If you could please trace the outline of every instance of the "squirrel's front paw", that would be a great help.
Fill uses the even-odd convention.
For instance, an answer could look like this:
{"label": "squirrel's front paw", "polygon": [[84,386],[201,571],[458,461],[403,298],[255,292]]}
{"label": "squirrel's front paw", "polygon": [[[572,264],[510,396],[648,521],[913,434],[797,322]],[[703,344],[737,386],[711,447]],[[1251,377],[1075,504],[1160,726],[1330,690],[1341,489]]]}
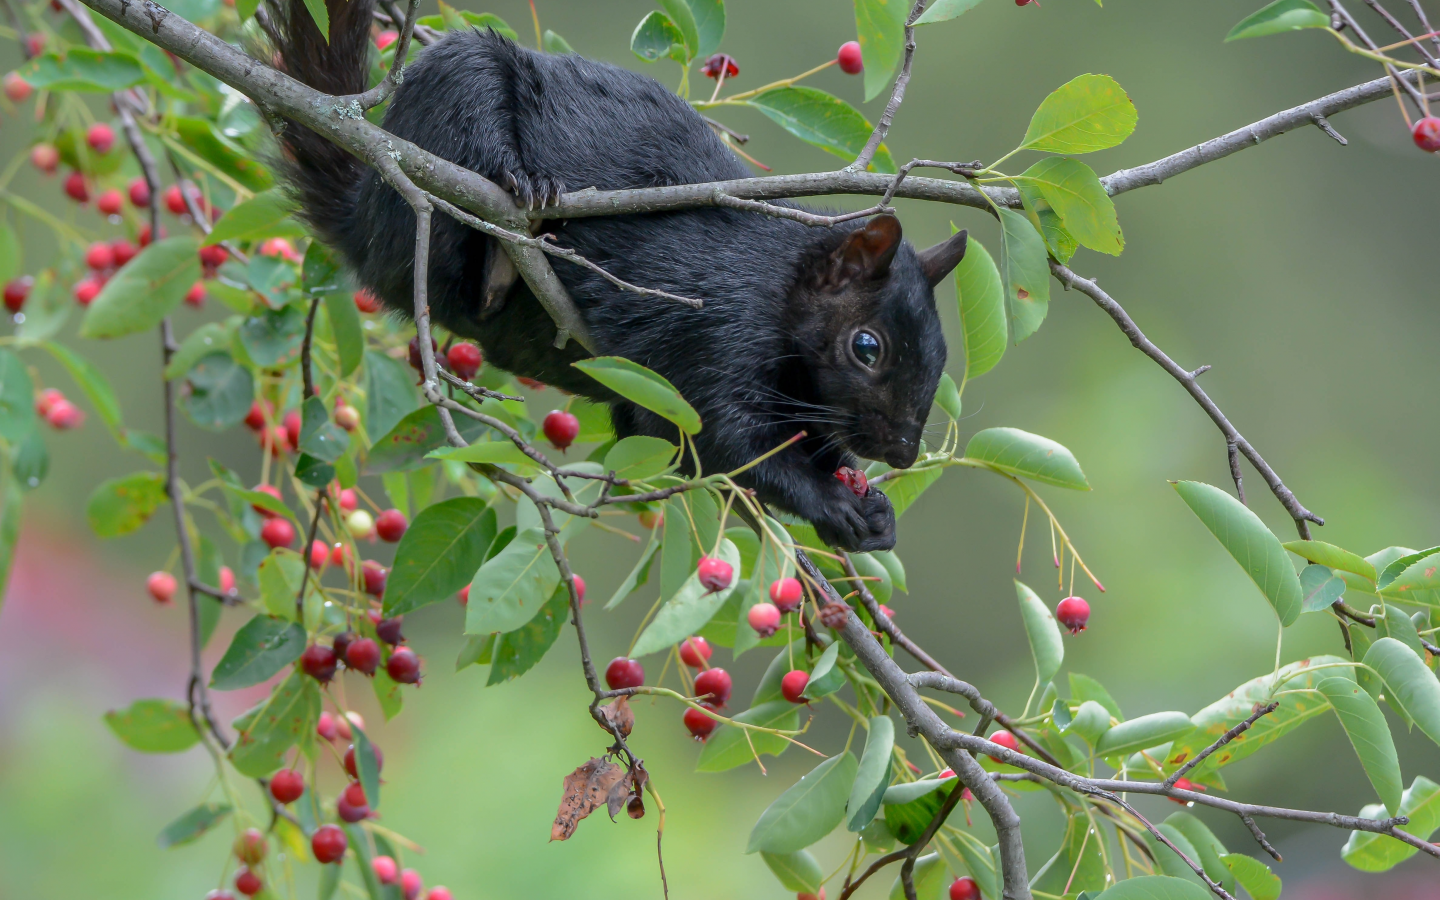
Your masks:
{"label": "squirrel's front paw", "polygon": [[565,192],[565,186],[560,180],[544,175],[532,175],[522,172],[506,172],[505,179],[511,192],[518,203],[528,209],[543,208],[558,202],[560,195]]}
{"label": "squirrel's front paw", "polygon": [[865,552],[892,549],[896,543],[894,510],[887,496],[880,489],[870,488],[864,497],[858,497],[847,491],[848,502],[835,509],[830,520],[814,522],[819,537],[829,545],[850,552]]}

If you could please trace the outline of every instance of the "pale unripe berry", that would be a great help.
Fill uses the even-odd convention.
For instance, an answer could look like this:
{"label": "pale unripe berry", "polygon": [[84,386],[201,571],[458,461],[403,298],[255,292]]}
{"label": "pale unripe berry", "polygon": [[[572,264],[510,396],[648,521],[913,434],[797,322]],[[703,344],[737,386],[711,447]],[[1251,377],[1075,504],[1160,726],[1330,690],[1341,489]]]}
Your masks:
{"label": "pale unripe berry", "polygon": [[756,603],[747,614],[747,623],[763,638],[773,635],[778,628],[781,618],[780,610],[774,605],[769,603]]}

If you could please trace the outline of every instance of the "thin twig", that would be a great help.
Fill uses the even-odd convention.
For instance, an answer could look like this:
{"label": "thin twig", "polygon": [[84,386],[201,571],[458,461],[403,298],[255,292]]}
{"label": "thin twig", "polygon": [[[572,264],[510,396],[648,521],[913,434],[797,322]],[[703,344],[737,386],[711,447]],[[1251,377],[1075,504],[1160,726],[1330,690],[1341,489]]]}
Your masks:
{"label": "thin twig", "polygon": [[1246,505],[1246,501],[1239,453],[1235,441],[1227,441],[1227,451],[1231,473],[1236,489],[1238,500],[1242,505]]}
{"label": "thin twig", "polygon": [[388,100],[402,81],[411,38],[414,30],[419,7],[419,0],[408,0],[408,8],[396,41],[393,45],[395,49],[390,69],[380,83],[359,95],[355,100],[362,109],[370,109]]}
{"label": "thin twig", "polygon": [[1192,758],[1168,777],[1161,783],[1167,787],[1172,787],[1186,774],[1216,751],[1245,732],[1257,721],[1264,716],[1274,712],[1280,706],[1279,702],[1273,702],[1256,709],[1250,716],[1230,729],[1218,739]]}
{"label": "thin twig", "polygon": [[480,386],[467,381],[443,369],[437,369],[438,377],[461,390],[468,395],[478,400],[491,399],[524,402],[526,398],[522,397],[509,395]]}
{"label": "thin twig", "polygon": [[884,203],[861,210],[832,216],[819,215],[802,209],[767,202],[744,199],[730,196],[717,188],[715,198],[715,206],[760,213],[774,217],[788,219],[812,226],[826,227],[853,220],[891,211]]}
{"label": "thin twig", "polygon": [[914,23],[924,11],[927,0],[915,0],[906,21],[903,34],[904,44],[904,54],[901,68],[884,111],[863,148],[854,161],[846,168],[851,171],[864,172],[873,159],[885,137],[903,100],[906,88],[910,79],[915,47],[915,34]]}

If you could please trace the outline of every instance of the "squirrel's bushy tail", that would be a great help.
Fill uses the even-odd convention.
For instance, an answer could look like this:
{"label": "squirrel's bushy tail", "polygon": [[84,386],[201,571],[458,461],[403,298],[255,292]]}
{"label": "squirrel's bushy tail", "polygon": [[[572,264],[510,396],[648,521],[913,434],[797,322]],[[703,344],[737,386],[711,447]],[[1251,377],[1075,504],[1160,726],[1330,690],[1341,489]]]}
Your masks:
{"label": "squirrel's bushy tail", "polygon": [[[279,38],[276,65],[290,76],[315,89],[335,96],[364,92],[370,66],[370,32],[374,0],[321,0],[328,8],[330,41],[326,41],[304,0],[280,0],[276,26]],[[283,181],[293,191],[302,208],[299,214],[327,244],[344,252],[351,251],[349,238],[356,211],[356,198],[366,165],[348,152],[300,124],[291,122],[280,137],[285,156],[277,164]]]}

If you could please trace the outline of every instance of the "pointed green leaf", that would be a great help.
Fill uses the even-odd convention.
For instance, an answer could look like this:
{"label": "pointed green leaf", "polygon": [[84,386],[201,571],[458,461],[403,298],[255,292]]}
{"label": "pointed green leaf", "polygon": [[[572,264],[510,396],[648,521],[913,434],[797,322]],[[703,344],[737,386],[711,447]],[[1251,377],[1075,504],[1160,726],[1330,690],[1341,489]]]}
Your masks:
{"label": "pointed green leaf", "polygon": [[569,54],[575,52],[572,47],[562,36],[550,29],[545,29],[543,36],[543,45],[545,52],[558,55]]}
{"label": "pointed green leaf", "polygon": [[[430,452],[445,446],[447,438],[436,407],[427,405],[406,415],[387,433],[373,443],[365,460],[364,470],[365,474],[380,474],[388,472],[409,470],[422,466]],[[473,442],[483,433],[496,434],[488,426],[468,416],[459,415],[453,418],[456,429],[464,440]]]}
{"label": "pointed green leaf", "polygon": [[1346,586],[1345,582],[1326,565],[1312,564],[1303,569],[1299,577],[1301,589],[1303,612],[1324,611],[1343,596]]}
{"label": "pointed green leaf", "polygon": [[302,425],[299,442],[299,450],[326,463],[334,463],[349,447],[349,438],[345,431],[331,421],[324,401],[318,397],[310,397],[304,402]]}
{"label": "pointed green leaf", "polygon": [[1226,35],[1225,42],[1229,41],[1271,35],[1288,31],[1312,28],[1330,28],[1330,16],[1308,0],[1276,0],[1265,7],[1242,20]]}
{"label": "pointed green leaf", "polygon": [[91,528],[99,537],[108,538],[121,536],[139,529],[166,499],[164,475],[152,472],[140,472],[103,482],[93,491],[87,503],[86,516]]}
{"label": "pointed green leaf", "polygon": [[1107,690],[1096,680],[1083,674],[1070,672],[1068,678],[1072,701],[1080,702],[1094,700],[1102,706],[1116,719],[1123,722],[1124,716],[1119,706]]}
{"label": "pointed green leaf", "polygon": [[[782,736],[759,732],[750,732],[729,724],[721,724],[706,741],[696,765],[696,772],[720,772],[744,765],[755,759],[756,754],[779,756],[789,747],[789,742]],[[734,721],[774,729],[792,731],[799,728],[799,707],[782,698],[759,704],[733,717]]]}
{"label": "pointed green leaf", "polygon": [[1332,677],[1321,680],[1316,689],[1324,695],[1334,709],[1368,777],[1382,802],[1391,815],[1397,815],[1403,792],[1402,777],[1395,746],[1387,723],[1375,700],[1352,680],[1341,677]]}
{"label": "pointed green leaf", "polygon": [[224,241],[247,240],[252,238],[267,237],[272,230],[286,219],[295,209],[292,198],[279,187],[261,192],[227,210],[204,240],[204,245],[217,245]]}
{"label": "pointed green leaf", "polygon": [[134,702],[127,709],[107,712],[104,717],[106,724],[119,739],[134,750],[150,753],[170,753],[184,751],[198,742],[200,738],[191,719],[186,705],[170,699],[142,699]]}
{"label": "pointed green leaf", "polygon": [[1104,839],[1086,816],[1076,814],[1068,818],[1066,830],[1059,849],[1053,858],[1033,876],[1031,887],[1033,891],[1049,896],[1068,895],[1084,890],[1097,890],[1103,888],[1108,881],[1102,844]]}
{"label": "pointed green leaf", "polygon": [[775,854],[761,851],[762,859],[775,875],[785,890],[800,893],[818,894],[825,875],[818,862],[808,851],[800,850],[790,854]]}
{"label": "pointed green leaf", "polygon": [[1383,608],[1384,613],[1377,625],[1375,637],[1389,637],[1399,641],[1411,649],[1422,661],[1427,659],[1426,652],[1419,636],[1416,623],[1400,609],[1392,604],[1386,603]]}
{"label": "pointed green leaf", "polygon": [[94,408],[117,439],[124,433],[121,408],[114,392],[105,375],[89,360],[65,346],[51,341],[46,341],[41,345],[64,366],[72,378],[85,394]]}
{"label": "pointed green leaf", "polygon": [[660,529],[651,529],[649,541],[639,558],[630,572],[603,608],[608,611],[623,602],[639,586],[647,582],[656,551],[661,547],[658,538]]}
{"label": "pointed green leaf", "polygon": [[[1365,872],[1382,872],[1392,868],[1417,853],[1418,849],[1391,837],[1371,832],[1352,831],[1341,852],[1342,858],[1350,865]],[[1420,775],[1403,794],[1398,813],[1410,819],[1403,829],[1427,842],[1440,826],[1440,785]],[[1381,804],[1366,805],[1360,812],[1361,817],[1379,820],[1389,815]]]}
{"label": "pointed green leaf", "polygon": [[904,50],[904,25],[912,4],[907,0],[853,0],[858,41],[861,47],[864,70],[864,98],[867,102],[879,95],[889,84],[891,75],[899,63]]}
{"label": "pointed green leaf", "polygon": [[905,470],[899,470],[883,484],[883,490],[891,501],[897,519],[932,485],[940,478],[944,471],[939,465],[930,467]]}
{"label": "pointed green leaf", "polygon": [[974,435],[966,445],[965,458],[985,463],[989,467],[1017,476],[1060,487],[1078,490],[1089,490],[1088,481],[1072,453],[1062,445],[1047,438],[1014,428],[996,427],[983,430]]}
{"label": "pointed green leaf", "polygon": [[655,437],[636,435],[619,440],[605,455],[604,464],[605,469],[615,473],[618,477],[633,481],[643,481],[664,473],[675,459],[678,449],[673,443]]}
{"label": "pointed green leaf", "polygon": [[365,427],[372,440],[387,434],[407,415],[419,406],[411,371],[405,363],[372,350],[364,352],[366,400]]}
{"label": "pointed green leaf", "polygon": [[[767,91],[745,102],[802,140],[848,161],[853,160],[863,148],[872,134],[873,127],[863,114],[841,99],[819,89],[802,86],[787,86]],[[869,167],[871,171],[889,174],[897,171],[888,149],[882,143]]]}
{"label": "pointed green leaf", "polygon": [[1008,339],[1005,309],[1005,289],[998,269],[989,253],[973,235],[968,241],[965,255],[955,269],[955,280],[960,319],[962,326],[965,363],[964,380],[968,381],[993,369],[1003,357]]}
{"label": "pointed green leaf", "polygon": [[671,421],[688,434],[697,434],[701,429],[700,417],[668,380],[645,367],[621,357],[609,356],[579,361],[572,364],[621,396]]}
{"label": "pointed green leaf", "polygon": [[1281,894],[1282,882],[1265,864],[1251,857],[1240,854],[1221,854],[1220,859],[1253,900],[1278,900]]}
{"label": "pointed green leaf", "polygon": [[652,11],[638,24],[631,37],[630,48],[635,55],[646,62],[653,62],[668,56],[684,64],[685,60],[685,39],[683,33],[669,17],[658,11]]}
{"label": "pointed green leaf", "polygon": [[849,752],[827,759],[778,797],[764,812],[752,830],[746,852],[792,853],[810,846],[829,834],[843,819],[847,800],[858,766],[854,756]]}
{"label": "pointed green leaf", "polygon": [[302,736],[313,732],[320,712],[321,700],[317,682],[297,670],[274,688],[271,695],[232,723],[237,733],[229,755],[236,770],[249,777],[266,777],[282,765],[285,754]]}
{"label": "pointed green leaf", "polygon": [[1372,582],[1377,581],[1378,575],[1374,565],[1364,558],[1331,544],[1319,541],[1292,541],[1283,544],[1284,548],[1313,563],[1356,574]]}
{"label": "pointed green leaf", "polygon": [[916,26],[936,23],[951,20],[968,11],[978,5],[981,0],[936,0],[915,22]]}
{"label": "pointed green leaf", "polygon": [[195,425],[208,430],[223,431],[233,427],[241,422],[249,412],[254,399],[254,385],[250,371],[235,361],[228,351],[220,350],[203,355],[185,374],[185,387],[176,404]]}
{"label": "pointed green leaf", "polygon": [[569,612],[570,597],[568,587],[563,583],[558,585],[553,595],[528,623],[519,629],[499,635],[492,653],[490,674],[486,685],[494,685],[517,678],[536,665],[555,642],[563,628]]}
{"label": "pointed green leaf", "polygon": [[1073,79],[1050,94],[1042,103],[1032,118],[1023,142],[1023,148],[1060,153],[1087,153],[1115,146],[1122,142],[1134,131],[1138,117],[1135,107],[1119,84],[1108,75],[1085,74]]}
{"label": "pointed green leaf", "polygon": [[697,573],[691,573],[673,597],[664,603],[631,649],[631,656],[639,657],[667,648],[701,629],[723,605],[741,579],[739,552],[731,540],[723,539],[717,557],[733,566],[734,574],[731,584],[721,591],[709,592],[699,582]]}
{"label": "pointed green leaf", "polygon": [[157,843],[163,849],[184,845],[196,840],[219,823],[232,812],[232,806],[224,803],[206,803],[190,810],[166,826],[157,837]]}
{"label": "pointed green leaf", "polygon": [[724,0],[685,0],[693,18],[698,39],[695,56],[699,58],[708,57],[717,51],[721,43],[726,28],[726,13]]}
{"label": "pointed green leaf", "polygon": [[843,687],[845,680],[843,671],[836,666],[841,642],[835,641],[823,652],[816,662],[802,696],[810,700],[819,699]]}
{"label": "pointed green leaf", "polygon": [[467,608],[465,634],[514,631],[528,623],[552,595],[561,577],[541,529],[528,528],[521,532],[498,554],[482,565],[473,578]]}
{"label": "pointed green leaf", "polygon": [[8,350],[0,350],[0,437],[11,442],[18,442],[27,436],[35,427],[36,420],[34,386],[24,364],[17,355]]}
{"label": "pointed green leaf", "polygon": [[1043,196],[1060,217],[1066,230],[1081,244],[1091,249],[1112,255],[1118,255],[1123,251],[1124,241],[1113,202],[1093,170],[1078,160],[1059,157],[1049,157],[1035,164],[1022,175],[1038,186]]}
{"label": "pointed green leaf", "polygon": [[1379,578],[1380,591],[1385,596],[1404,603],[1440,606],[1440,553],[1428,551],[1411,557],[1405,557],[1391,564]]}
{"label": "pointed green leaf", "polygon": [[112,277],[88,308],[81,323],[80,334],[86,338],[113,338],[151,329],[178,306],[194,283],[200,280],[199,245],[194,238],[178,237],[158,241],[143,250]]}
{"label": "pointed green leaf", "polygon": [[1026,216],[1013,210],[1001,208],[997,211],[1002,225],[1002,249],[1000,265],[1001,284],[1004,289],[1012,337],[1017,344],[1036,332],[1048,313],[1049,285],[1048,251],[1041,236]]}
{"label": "pointed green leaf", "polygon": [[71,45],[63,54],[47,53],[32,60],[17,70],[21,78],[35,88],[56,91],[71,91],[107,93],[134,86],[145,80],[144,70],[137,59],[129,53],[97,51]]}
{"label": "pointed green leaf", "polygon": [[872,821],[879,810],[891,778],[891,760],[894,744],[894,723],[887,715],[870,718],[864,751],[846,806],[846,828],[852,832],[859,832]]}
{"label": "pointed green leaf", "polygon": [[234,690],[260,684],[300,657],[306,647],[307,639],[305,630],[294,622],[258,614],[238,630],[225,654],[213,670],[210,687],[217,690]]}
{"label": "pointed green leaf", "polygon": [[1040,684],[1048,682],[1058,673],[1064,657],[1064,647],[1060,629],[1048,606],[1027,586],[1016,580],[1015,585],[1024,625],[1037,672],[1037,679]]}
{"label": "pointed green leaf", "polygon": [[1169,711],[1145,715],[1113,726],[1101,737],[1095,749],[1096,757],[1107,757],[1131,753],[1157,746],[1189,734],[1194,728],[1191,718],[1182,712]]}
{"label": "pointed green leaf", "polygon": [[1206,889],[1193,882],[1171,876],[1155,875],[1125,879],[1114,886],[1094,896],[1094,900],[1209,900],[1212,896]]}
{"label": "pointed green leaf", "polygon": [[962,413],[962,401],[957,385],[948,373],[942,373],[936,392],[934,403],[952,421],[960,420]]}
{"label": "pointed green leaf", "polygon": [[1393,704],[1397,704],[1431,740],[1440,743],[1440,684],[1435,674],[1413,650],[1394,638],[1383,637],[1376,640],[1364,657],[1364,663],[1379,674],[1387,686],[1386,696]]}
{"label": "pointed green leaf", "polygon": [[483,563],[498,530],[495,511],[479,498],[457,497],[427,507],[421,511],[401,538],[385,589],[384,606],[386,616],[404,614],[453,596],[470,582]]}

